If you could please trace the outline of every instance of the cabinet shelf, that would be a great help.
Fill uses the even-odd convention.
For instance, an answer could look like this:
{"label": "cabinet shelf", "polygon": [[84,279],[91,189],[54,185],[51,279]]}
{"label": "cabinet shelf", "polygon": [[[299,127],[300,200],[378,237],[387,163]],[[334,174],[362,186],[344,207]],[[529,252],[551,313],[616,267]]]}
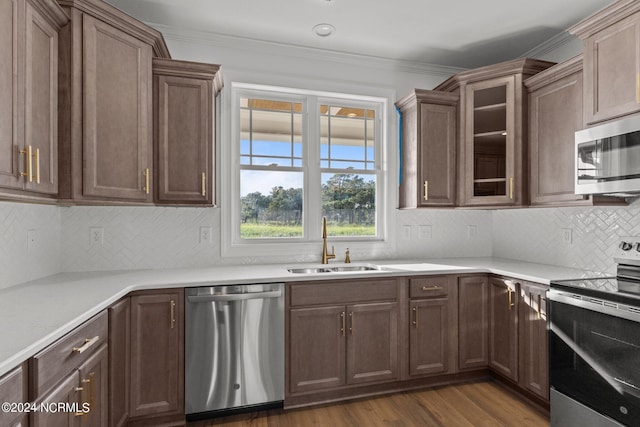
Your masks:
{"label": "cabinet shelf", "polygon": [[475,112],[492,112],[502,110],[506,110],[506,106],[507,106],[506,102],[501,102],[503,103],[499,103],[487,105],[476,107],[474,109]]}
{"label": "cabinet shelf", "polygon": [[486,179],[474,179],[473,182],[476,183],[489,183],[506,182],[506,178],[488,178]]}
{"label": "cabinet shelf", "polygon": [[496,130],[498,131],[483,132],[474,134],[474,138],[489,138],[502,137],[506,137],[506,130]]}

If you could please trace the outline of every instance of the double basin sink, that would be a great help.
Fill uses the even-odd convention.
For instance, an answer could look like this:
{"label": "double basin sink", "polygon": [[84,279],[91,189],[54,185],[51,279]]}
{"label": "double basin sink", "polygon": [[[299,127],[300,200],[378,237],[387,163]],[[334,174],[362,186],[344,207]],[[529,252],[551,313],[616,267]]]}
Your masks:
{"label": "double basin sink", "polygon": [[288,272],[296,274],[307,274],[330,273],[351,272],[382,271],[381,267],[374,265],[344,265],[338,266],[322,265],[324,266],[312,267],[290,268],[289,267]]}

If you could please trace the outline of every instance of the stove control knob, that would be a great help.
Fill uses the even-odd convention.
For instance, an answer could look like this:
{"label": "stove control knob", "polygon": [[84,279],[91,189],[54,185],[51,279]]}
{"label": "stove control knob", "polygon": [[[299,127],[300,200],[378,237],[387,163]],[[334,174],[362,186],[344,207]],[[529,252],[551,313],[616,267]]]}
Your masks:
{"label": "stove control knob", "polygon": [[632,244],[628,242],[623,241],[619,244],[619,248],[626,252],[627,251],[629,251],[633,246]]}
{"label": "stove control knob", "polygon": [[638,252],[640,252],[640,242],[636,242],[634,246],[635,246],[635,250]]}

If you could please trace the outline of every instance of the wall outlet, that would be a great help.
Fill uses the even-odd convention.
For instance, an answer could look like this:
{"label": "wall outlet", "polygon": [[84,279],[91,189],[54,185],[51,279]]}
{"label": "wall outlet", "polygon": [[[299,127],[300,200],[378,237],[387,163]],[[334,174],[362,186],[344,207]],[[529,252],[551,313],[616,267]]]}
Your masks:
{"label": "wall outlet", "polygon": [[202,244],[211,244],[212,242],[212,227],[211,227],[204,226],[200,227],[199,239],[199,243]]}
{"label": "wall outlet", "polygon": [[563,228],[562,231],[562,241],[564,244],[571,245],[572,243],[572,229],[570,228]]}
{"label": "wall outlet", "polygon": [[423,240],[432,238],[432,226],[430,225],[420,225],[419,228],[419,238]]}
{"label": "wall outlet", "polygon": [[412,228],[412,226],[410,225],[403,225],[402,228],[401,234],[402,240],[411,240]]}
{"label": "wall outlet", "polygon": [[102,227],[90,227],[90,246],[102,246],[104,242],[104,228]]}
{"label": "wall outlet", "polygon": [[35,229],[28,229],[27,232],[27,249],[33,249],[36,247],[38,238],[37,233]]}
{"label": "wall outlet", "polygon": [[468,225],[467,230],[467,237],[470,239],[475,239],[477,234],[477,226],[475,225]]}

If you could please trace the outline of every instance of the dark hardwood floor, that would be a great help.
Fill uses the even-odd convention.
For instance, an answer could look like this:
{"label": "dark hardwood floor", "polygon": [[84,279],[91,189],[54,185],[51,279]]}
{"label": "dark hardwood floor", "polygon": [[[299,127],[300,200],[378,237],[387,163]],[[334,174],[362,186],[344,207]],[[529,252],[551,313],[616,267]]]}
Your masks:
{"label": "dark hardwood floor", "polygon": [[190,423],[187,427],[229,426],[283,427],[330,426],[342,427],[353,426],[388,426],[392,427],[435,426],[449,427],[506,426],[549,426],[548,415],[517,397],[498,383],[488,381],[436,388],[426,390],[400,393],[341,403],[287,411],[273,410]]}

